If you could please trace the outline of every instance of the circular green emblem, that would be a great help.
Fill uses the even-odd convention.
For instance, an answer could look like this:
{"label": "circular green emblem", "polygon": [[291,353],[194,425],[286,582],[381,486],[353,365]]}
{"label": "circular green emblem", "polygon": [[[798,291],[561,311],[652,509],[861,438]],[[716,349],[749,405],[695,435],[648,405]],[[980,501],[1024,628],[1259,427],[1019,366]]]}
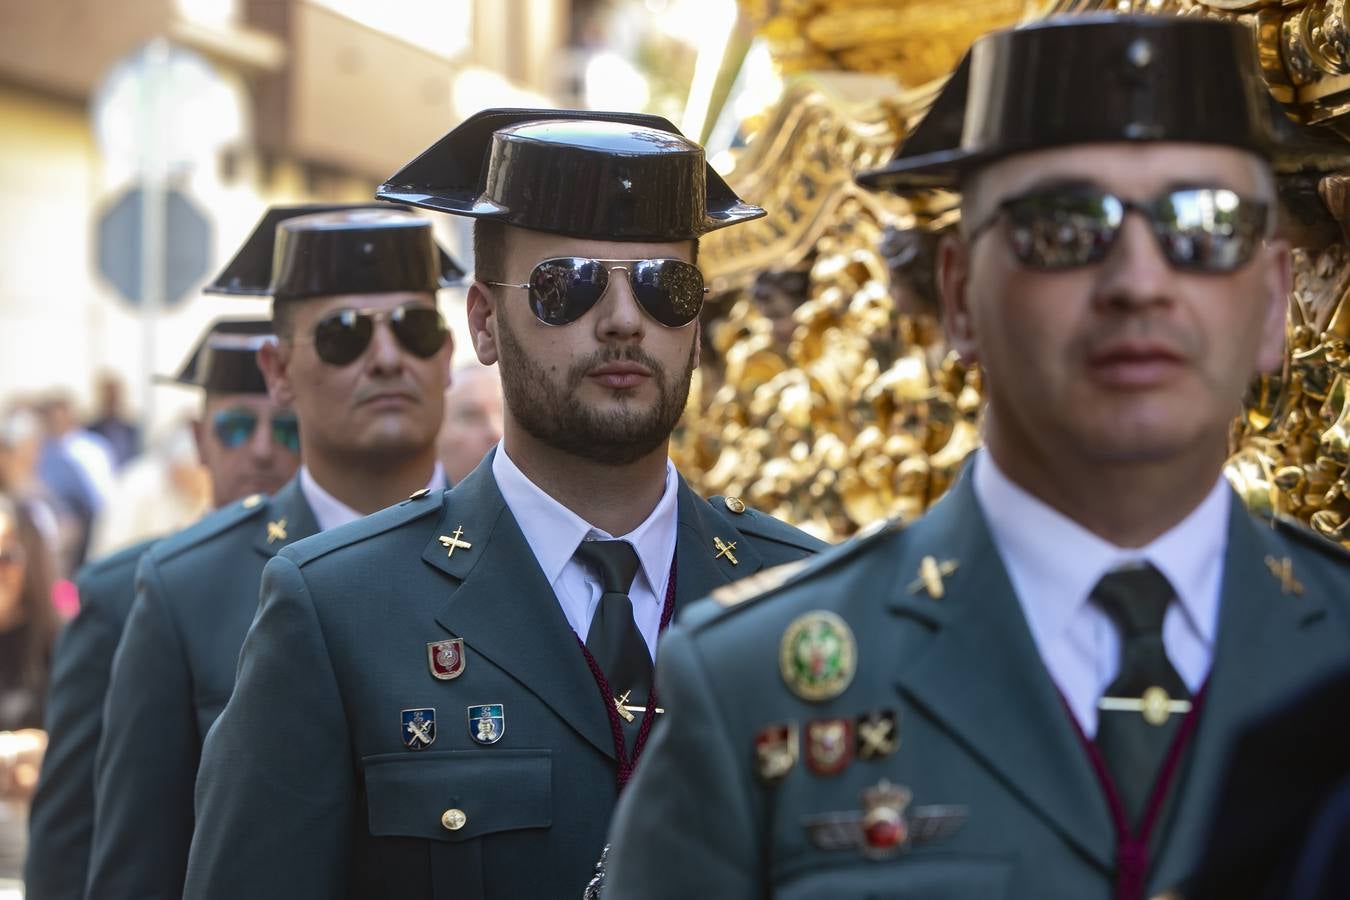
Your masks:
{"label": "circular green emblem", "polygon": [[790,623],[781,640],[779,657],[781,674],[790,691],[808,701],[823,701],[840,695],[851,683],[856,668],[856,643],[850,628],[838,614],[822,610],[817,610],[802,615]]}

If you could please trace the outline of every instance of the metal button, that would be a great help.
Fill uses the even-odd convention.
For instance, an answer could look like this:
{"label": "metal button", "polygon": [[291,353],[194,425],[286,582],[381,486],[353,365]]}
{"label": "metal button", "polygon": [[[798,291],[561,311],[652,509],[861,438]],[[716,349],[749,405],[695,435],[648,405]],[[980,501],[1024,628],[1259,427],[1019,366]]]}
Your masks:
{"label": "metal button", "polygon": [[244,509],[253,509],[261,503],[264,495],[256,493],[246,498],[241,502]]}
{"label": "metal button", "polygon": [[731,512],[737,514],[745,513],[746,507],[743,501],[736,497],[726,497],[724,501],[726,508]]}
{"label": "metal button", "polygon": [[441,823],[444,828],[451,831],[457,831],[463,828],[467,821],[467,816],[462,809],[454,808],[450,808],[443,813],[441,817]]}
{"label": "metal button", "polygon": [[428,488],[422,488],[409,495],[408,500],[415,500],[428,496],[431,492]]}

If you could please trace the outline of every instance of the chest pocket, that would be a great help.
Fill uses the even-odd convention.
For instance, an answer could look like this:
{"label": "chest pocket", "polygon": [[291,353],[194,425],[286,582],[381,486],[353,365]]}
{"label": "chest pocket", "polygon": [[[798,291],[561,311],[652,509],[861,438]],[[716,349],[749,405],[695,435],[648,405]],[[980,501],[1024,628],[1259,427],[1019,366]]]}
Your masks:
{"label": "chest pocket", "polygon": [[364,761],[369,830],[372,836],[418,838],[447,842],[460,842],[499,832],[550,827],[551,823],[551,751],[547,749],[442,751],[396,753],[369,757]]}

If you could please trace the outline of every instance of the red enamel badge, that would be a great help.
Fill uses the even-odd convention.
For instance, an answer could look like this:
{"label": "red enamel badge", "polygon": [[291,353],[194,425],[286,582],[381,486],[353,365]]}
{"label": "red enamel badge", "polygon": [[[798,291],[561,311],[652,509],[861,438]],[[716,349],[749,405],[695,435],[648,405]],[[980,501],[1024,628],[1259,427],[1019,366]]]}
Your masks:
{"label": "red enamel badge", "polygon": [[815,720],[806,725],[805,754],[808,768],[815,774],[823,776],[835,775],[844,770],[852,761],[854,749],[854,720],[845,718]]}
{"label": "red enamel badge", "polygon": [[463,639],[457,639],[427,643],[428,664],[431,673],[437,680],[452,680],[461,675],[465,667]]}

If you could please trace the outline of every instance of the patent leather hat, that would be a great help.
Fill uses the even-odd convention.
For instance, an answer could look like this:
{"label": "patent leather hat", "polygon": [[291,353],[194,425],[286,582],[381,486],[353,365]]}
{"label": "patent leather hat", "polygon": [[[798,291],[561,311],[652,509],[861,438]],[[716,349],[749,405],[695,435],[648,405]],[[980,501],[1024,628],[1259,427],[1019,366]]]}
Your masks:
{"label": "patent leather hat", "polygon": [[266,384],[256,361],[257,349],[272,338],[271,321],[260,319],[221,319],[212,323],[202,335],[177,375],[156,377],[157,382],[203,388],[207,394],[267,394]]}
{"label": "patent leather hat", "polygon": [[271,297],[275,300],[293,300],[338,294],[436,291],[461,280],[464,272],[435,241],[430,221],[413,214],[407,207],[372,203],[367,204],[286,206],[269,209],[225,269],[205,291],[209,293]]}
{"label": "patent leather hat", "polygon": [[666,118],[642,114],[550,109],[488,109],[468,118],[395,174],[376,192],[377,197],[428,209],[584,239],[631,241],[671,241],[693,239],[707,232],[765,215],[761,208],[743,202],[707,163],[702,146],[684,137]]}
{"label": "patent leather hat", "polygon": [[928,188],[955,188],[967,174],[992,162],[1018,153],[1076,144],[1159,141],[1216,144],[1243,149],[1270,160],[1278,148],[1276,115],[1282,119],[1259,74],[1250,31],[1240,24],[1209,19],[1097,14],[1055,17],[1031,25],[990,33],[975,43],[889,165],[856,176],[864,187],[904,191]]}

